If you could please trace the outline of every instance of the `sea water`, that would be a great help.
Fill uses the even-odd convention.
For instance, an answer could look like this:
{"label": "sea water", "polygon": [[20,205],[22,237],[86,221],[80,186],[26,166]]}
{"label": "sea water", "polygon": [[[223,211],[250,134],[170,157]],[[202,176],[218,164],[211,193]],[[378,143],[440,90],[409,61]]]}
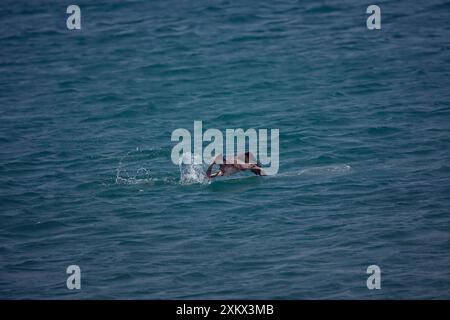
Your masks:
{"label": "sea water", "polygon": [[[450,5],[444,0],[377,2],[381,9],[381,30],[368,30],[366,25],[368,1],[75,1],[1,1],[0,6],[0,189],[0,299],[44,298],[223,299],[295,299],[450,298]],[[279,174],[263,178],[247,173],[205,181],[204,166],[186,166],[171,162],[171,133],[178,128],[190,128],[197,119],[209,128],[272,128],[280,131]],[[66,7],[75,3],[81,8],[81,30],[66,29]],[[68,290],[66,268],[75,264],[81,269],[81,290]],[[381,271],[381,290],[369,290],[366,285],[369,265],[378,265]]]}

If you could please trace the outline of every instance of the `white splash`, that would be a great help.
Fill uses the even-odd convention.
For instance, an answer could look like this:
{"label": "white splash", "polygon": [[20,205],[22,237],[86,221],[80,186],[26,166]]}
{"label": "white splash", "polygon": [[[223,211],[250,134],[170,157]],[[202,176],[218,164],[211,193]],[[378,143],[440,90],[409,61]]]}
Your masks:
{"label": "white splash", "polygon": [[116,170],[116,178],[115,180],[116,184],[132,185],[145,184],[153,184],[156,180],[151,176],[150,169],[143,167],[140,159],[136,159],[136,156],[140,154],[141,151],[138,146],[135,151],[130,151],[124,156],[120,159],[119,164]]}
{"label": "white splash", "polygon": [[116,171],[116,181],[115,179],[116,184],[136,185],[139,184],[150,184],[155,182],[154,178],[150,177],[150,170],[149,170],[145,168],[139,168],[135,173],[135,174],[130,175],[128,171],[119,166]]}
{"label": "white splash", "polygon": [[[205,173],[205,169],[203,164],[194,164],[197,163],[195,160],[199,160],[198,156],[194,156],[193,154],[189,153],[185,153],[180,159],[179,163],[180,175],[180,184],[184,185],[195,184],[209,184],[210,182]],[[189,158],[191,160],[189,164],[185,164]]]}

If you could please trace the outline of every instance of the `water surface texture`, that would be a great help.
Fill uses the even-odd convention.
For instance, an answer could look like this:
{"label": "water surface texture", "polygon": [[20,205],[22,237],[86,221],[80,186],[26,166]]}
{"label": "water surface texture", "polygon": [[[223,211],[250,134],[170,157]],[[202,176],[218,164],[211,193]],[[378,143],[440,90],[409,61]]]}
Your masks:
{"label": "water surface texture", "polygon": [[[450,299],[450,2],[441,0],[417,1],[377,1],[382,15],[382,30],[368,30],[366,9],[373,1],[346,0],[340,1],[76,1],[82,10],[81,30],[67,30],[66,23],[68,1],[0,1],[0,298],[7,299],[346,299]],[[187,173],[171,162],[171,132],[179,127],[193,131],[194,120],[202,120],[204,128],[280,129],[280,170],[276,176],[260,177],[245,174],[205,184],[194,169]],[[66,289],[66,268],[73,264],[81,266],[81,290]],[[366,268],[374,263],[381,268],[381,290],[368,290]]]}

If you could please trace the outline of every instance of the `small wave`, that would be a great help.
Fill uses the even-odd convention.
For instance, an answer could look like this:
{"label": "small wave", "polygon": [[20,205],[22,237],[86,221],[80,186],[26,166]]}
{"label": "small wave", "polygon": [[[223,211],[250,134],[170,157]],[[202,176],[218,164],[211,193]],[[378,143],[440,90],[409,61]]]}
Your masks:
{"label": "small wave", "polygon": [[351,166],[346,164],[341,164],[343,165],[333,165],[318,167],[313,167],[304,169],[298,172],[298,175],[309,175],[313,176],[330,175],[334,175],[345,174],[351,171],[352,170]]}
{"label": "small wave", "polygon": [[156,181],[155,180],[151,178],[145,179],[138,179],[134,177],[125,178],[118,176],[116,176],[116,181],[115,179],[116,184],[132,185],[145,184],[152,184]]}

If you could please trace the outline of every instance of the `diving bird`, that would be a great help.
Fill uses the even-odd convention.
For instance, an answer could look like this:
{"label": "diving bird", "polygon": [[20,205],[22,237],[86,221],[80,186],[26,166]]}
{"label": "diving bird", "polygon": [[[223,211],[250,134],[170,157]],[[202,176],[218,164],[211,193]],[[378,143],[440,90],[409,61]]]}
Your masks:
{"label": "diving bird", "polygon": [[[213,158],[206,172],[207,177],[210,179],[220,176],[228,176],[237,172],[242,171],[249,170],[255,174],[261,176],[265,176],[266,174],[263,169],[259,166],[251,152],[247,152],[245,153],[239,154],[235,157],[227,159],[221,154],[220,154]],[[213,167],[215,164],[219,164],[219,170],[213,174],[212,171]],[[218,159],[222,159],[222,163],[218,163]]]}

